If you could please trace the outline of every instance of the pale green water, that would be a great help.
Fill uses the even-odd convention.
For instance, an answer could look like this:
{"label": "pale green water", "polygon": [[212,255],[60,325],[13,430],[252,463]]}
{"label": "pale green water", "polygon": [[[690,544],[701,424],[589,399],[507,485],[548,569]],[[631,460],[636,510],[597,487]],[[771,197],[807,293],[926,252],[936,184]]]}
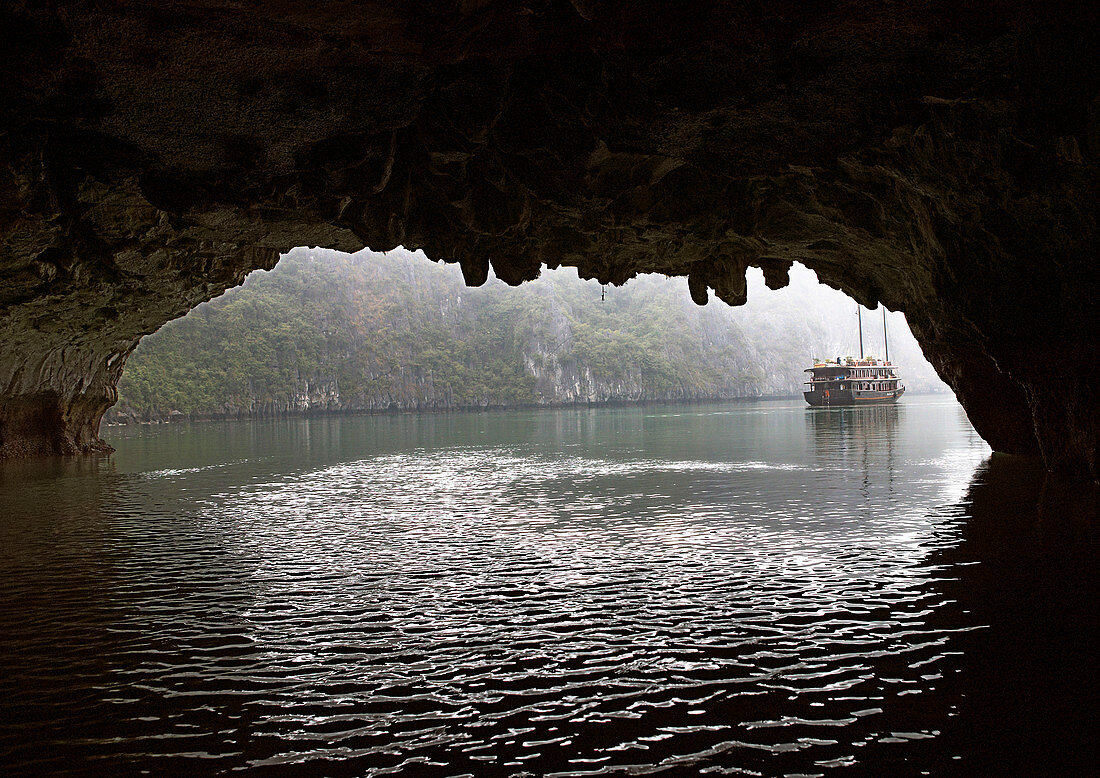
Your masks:
{"label": "pale green water", "polygon": [[1090,764],[1095,656],[1084,630],[1095,623],[1094,504],[1051,492],[1034,468],[990,455],[956,403],[909,396],[897,407],[813,411],[796,402],[508,413],[334,418],[107,430],[119,453],[105,460],[9,464],[0,473],[0,556],[7,574],[0,585],[1,755],[10,772],[216,773],[245,768],[308,774],[495,775],[937,773]]}

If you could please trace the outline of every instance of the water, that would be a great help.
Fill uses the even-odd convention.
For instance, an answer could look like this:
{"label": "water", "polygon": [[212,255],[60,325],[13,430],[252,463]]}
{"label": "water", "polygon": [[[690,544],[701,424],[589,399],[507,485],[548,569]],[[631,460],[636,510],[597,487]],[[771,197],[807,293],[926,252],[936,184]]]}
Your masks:
{"label": "water", "polygon": [[908,396],[896,407],[812,411],[795,402],[702,406],[300,420],[108,430],[118,453],[109,459],[6,464],[0,472],[0,760],[7,774],[213,774],[247,769],[279,775],[737,775],[1013,773],[1084,769],[1095,764],[1096,511],[1088,490],[1052,485],[1026,463],[992,456],[953,401]]}

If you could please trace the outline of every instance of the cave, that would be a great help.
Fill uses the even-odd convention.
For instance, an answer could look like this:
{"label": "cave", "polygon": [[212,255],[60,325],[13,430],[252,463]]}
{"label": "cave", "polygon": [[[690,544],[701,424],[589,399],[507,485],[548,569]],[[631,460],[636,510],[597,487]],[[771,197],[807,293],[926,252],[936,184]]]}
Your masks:
{"label": "cave", "polygon": [[301,244],[353,250],[403,245],[460,265],[468,285],[483,284],[490,268],[510,285],[536,278],[542,267],[575,266],[584,277],[619,285],[641,272],[685,276],[695,302],[744,303],[746,268],[760,267],[772,288],[784,286],[791,263],[800,262],[863,305],[903,311],[928,358],[955,392],[978,433],[998,452],[1042,459],[1047,469],[1100,478],[1100,408],[1094,399],[1100,284],[1095,258],[1100,204],[1100,7],[1083,3],[869,1],[628,3],[623,0],[479,0],[379,3],[93,3],[63,0],[50,4],[8,4],[0,12],[4,103],[0,141],[0,457],[103,452],[98,430],[128,356],[141,338]]}

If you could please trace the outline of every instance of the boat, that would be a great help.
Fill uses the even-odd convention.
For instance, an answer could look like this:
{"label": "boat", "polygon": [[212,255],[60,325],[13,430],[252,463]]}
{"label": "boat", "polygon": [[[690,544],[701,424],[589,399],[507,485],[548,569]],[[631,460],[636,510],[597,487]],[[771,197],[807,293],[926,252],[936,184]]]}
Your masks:
{"label": "boat", "polygon": [[804,371],[811,374],[805,384],[804,398],[809,405],[815,407],[845,407],[893,403],[904,394],[905,389],[898,372],[898,368],[889,361],[888,342],[886,328],[886,312],[884,307],[883,316],[885,359],[864,355],[862,329],[861,309],[856,309],[859,315],[860,355],[858,359],[851,356],[838,357],[833,361],[815,361],[813,366]]}

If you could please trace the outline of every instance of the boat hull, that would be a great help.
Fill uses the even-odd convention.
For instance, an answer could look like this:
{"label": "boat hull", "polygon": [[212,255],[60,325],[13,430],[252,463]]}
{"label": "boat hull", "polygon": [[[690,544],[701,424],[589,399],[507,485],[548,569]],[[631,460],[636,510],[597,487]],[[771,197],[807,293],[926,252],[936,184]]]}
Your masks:
{"label": "boat hull", "polygon": [[804,398],[811,407],[853,407],[894,403],[904,394],[905,388],[902,386],[895,390],[881,392],[841,390],[830,389],[827,397],[825,391],[816,389],[804,392]]}

